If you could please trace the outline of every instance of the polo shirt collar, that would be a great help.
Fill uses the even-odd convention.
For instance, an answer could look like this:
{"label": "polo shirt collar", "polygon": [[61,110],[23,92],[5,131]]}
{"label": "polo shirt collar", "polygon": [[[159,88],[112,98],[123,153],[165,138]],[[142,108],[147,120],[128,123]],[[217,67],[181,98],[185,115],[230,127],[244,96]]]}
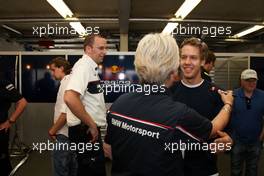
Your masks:
{"label": "polo shirt collar", "polygon": [[181,81],[182,84],[186,87],[191,88],[195,88],[199,87],[203,84],[204,80],[203,78],[201,81],[202,82],[196,83],[198,84],[193,85],[186,83],[182,80]]}
{"label": "polo shirt collar", "polygon": [[84,53],[83,58],[88,60],[91,65],[95,70],[96,72],[98,69],[98,65],[91,57],[86,54],[85,55]]}
{"label": "polo shirt collar", "polygon": [[[241,97],[246,97],[244,93],[244,89],[243,88],[239,88],[238,95]],[[253,91],[253,93],[251,97],[252,98],[254,98],[255,97],[256,89]]]}
{"label": "polo shirt collar", "polygon": [[201,72],[203,72],[209,76],[209,72],[204,69],[205,68],[201,66]]}
{"label": "polo shirt collar", "polygon": [[64,81],[65,80],[67,75],[65,75],[61,80],[60,82]]}

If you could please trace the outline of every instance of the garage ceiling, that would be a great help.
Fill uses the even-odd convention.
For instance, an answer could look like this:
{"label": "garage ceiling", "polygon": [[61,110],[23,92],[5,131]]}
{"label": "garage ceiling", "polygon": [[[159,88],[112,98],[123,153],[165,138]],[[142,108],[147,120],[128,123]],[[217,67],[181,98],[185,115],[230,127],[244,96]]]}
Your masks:
{"label": "garage ceiling", "polygon": [[[65,2],[84,27],[92,30],[99,29],[100,32],[107,36],[110,48],[119,50],[120,33],[128,34],[129,51],[135,50],[137,43],[143,35],[152,32],[161,32],[170,18],[174,17],[174,14],[185,0],[73,0],[63,0]],[[209,46],[212,50],[221,51],[225,51],[229,46],[240,45],[246,43],[264,43],[264,29],[263,29],[239,39],[231,39],[228,37],[257,24],[263,24],[264,20],[264,0],[239,0],[203,0],[180,24],[185,27],[196,27],[209,29],[213,27],[230,27],[231,34],[227,35],[217,35],[215,36],[203,34],[180,34],[174,35],[177,41],[181,42],[184,38],[194,36],[202,38]],[[51,29],[49,34],[47,33],[40,35],[40,28],[51,26],[54,28],[64,27],[71,29],[68,21],[62,18],[52,6],[45,0],[0,0],[1,4],[0,9],[0,32],[1,36],[8,40],[16,41],[25,45],[27,49],[35,49],[40,50],[44,48],[39,45],[42,41],[51,41],[55,44],[53,49],[65,49],[72,48],[76,49],[81,48],[82,40],[77,34],[72,34],[52,33]],[[5,25],[18,31],[22,34],[18,34],[1,26]]]}

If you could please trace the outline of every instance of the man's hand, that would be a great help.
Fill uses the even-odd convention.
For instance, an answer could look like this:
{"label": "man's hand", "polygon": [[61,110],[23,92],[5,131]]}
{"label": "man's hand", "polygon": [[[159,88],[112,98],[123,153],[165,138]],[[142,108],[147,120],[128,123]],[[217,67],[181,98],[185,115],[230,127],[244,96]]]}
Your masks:
{"label": "man's hand", "polygon": [[6,133],[8,130],[11,126],[10,122],[7,120],[6,121],[0,124],[0,130],[5,130]]}
{"label": "man's hand", "polygon": [[217,152],[215,153],[219,153],[231,150],[231,146],[233,145],[233,141],[231,137],[225,132],[219,131],[217,131],[217,134],[218,138],[214,140],[215,145],[216,144],[215,148],[216,147],[214,150]]}
{"label": "man's hand", "polygon": [[107,157],[112,160],[112,152],[111,145],[108,144],[104,142],[103,144],[103,148],[105,157]]}
{"label": "man's hand", "polygon": [[63,127],[66,123],[66,113],[61,113],[54,124],[53,125],[49,130],[48,132],[50,137],[52,140],[56,140],[56,135],[58,131],[62,128],[63,128]]}
{"label": "man's hand", "polygon": [[233,91],[228,90],[230,91],[223,91],[219,89],[218,92],[221,96],[221,98],[224,104],[229,104],[231,107],[233,104],[234,99],[233,95]]}
{"label": "man's hand", "polygon": [[90,132],[92,139],[89,141],[93,143],[97,141],[98,137],[98,133],[99,135],[98,130],[96,125],[92,125],[94,126],[90,126],[87,132],[88,135]]}
{"label": "man's hand", "polygon": [[56,139],[56,131],[52,130],[54,129],[52,127],[48,132],[50,138],[55,141]]}
{"label": "man's hand", "polygon": [[73,114],[78,118],[86,125],[89,127],[87,134],[89,134],[90,133],[92,138],[90,142],[95,142],[98,138],[98,132],[96,124],[92,118],[87,111],[86,111],[84,106],[81,101],[80,97],[80,93],[77,92],[72,90],[66,90],[64,96],[64,100],[67,105]]}

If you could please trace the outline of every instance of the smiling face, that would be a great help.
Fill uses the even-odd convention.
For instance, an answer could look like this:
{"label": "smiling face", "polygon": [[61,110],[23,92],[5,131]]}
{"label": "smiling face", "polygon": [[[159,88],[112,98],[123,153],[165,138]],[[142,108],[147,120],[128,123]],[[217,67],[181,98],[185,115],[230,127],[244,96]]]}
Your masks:
{"label": "smiling face", "polygon": [[182,73],[183,79],[185,81],[195,84],[200,82],[201,80],[201,65],[202,65],[204,61],[201,58],[201,56],[199,48],[191,45],[186,45],[181,48],[180,65]]}
{"label": "smiling face", "polygon": [[97,64],[99,64],[103,62],[103,58],[105,57],[107,50],[107,44],[106,39],[105,39],[101,37],[96,36],[94,39],[94,41],[92,45],[91,46],[89,45],[86,46],[85,51]]}

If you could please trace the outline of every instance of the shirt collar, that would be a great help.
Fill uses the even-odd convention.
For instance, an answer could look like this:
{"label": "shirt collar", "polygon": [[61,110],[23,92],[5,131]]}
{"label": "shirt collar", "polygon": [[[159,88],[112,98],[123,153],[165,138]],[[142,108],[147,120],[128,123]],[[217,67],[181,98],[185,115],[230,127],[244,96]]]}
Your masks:
{"label": "shirt collar", "polygon": [[[244,93],[243,87],[242,89],[240,86],[238,93],[240,97],[246,97]],[[251,98],[253,98],[255,96],[256,90],[257,89],[255,89],[252,94]]]}
{"label": "shirt collar", "polygon": [[91,57],[86,54],[85,55],[84,53],[83,58],[88,60],[91,65],[94,69],[96,71],[98,71],[98,65]]}
{"label": "shirt collar", "polygon": [[69,75],[65,75],[60,82],[66,80]]}
{"label": "shirt collar", "polygon": [[201,67],[201,72],[203,72],[208,75],[209,75],[209,72],[207,70],[206,71],[204,67]]}
{"label": "shirt collar", "polygon": [[202,85],[204,81],[204,79],[202,79],[201,82],[194,85],[189,84],[185,83],[182,79],[181,82],[185,87],[192,88],[196,88]]}
{"label": "shirt collar", "polygon": [[61,80],[60,82],[64,81],[66,78],[66,74]]}

